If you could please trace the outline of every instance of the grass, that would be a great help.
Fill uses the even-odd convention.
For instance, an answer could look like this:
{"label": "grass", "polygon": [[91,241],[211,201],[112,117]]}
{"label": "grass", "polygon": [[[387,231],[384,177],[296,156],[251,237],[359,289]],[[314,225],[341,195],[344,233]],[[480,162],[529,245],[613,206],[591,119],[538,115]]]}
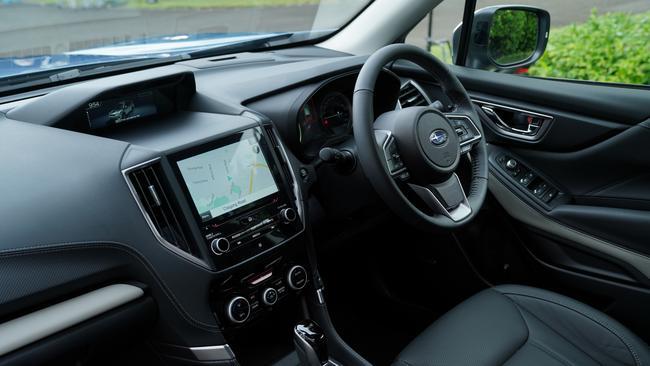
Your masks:
{"label": "grass", "polygon": [[[315,4],[319,3],[319,0],[159,0],[154,3],[150,3],[146,0],[106,0],[103,2],[109,6],[125,6],[130,8],[145,9],[157,9],[161,10],[170,9],[199,9],[222,8],[268,7],[285,6]],[[70,6],[69,3],[76,3],[79,8],[83,7],[84,0],[28,0],[29,3],[44,5],[53,5]],[[92,3],[97,0],[89,0],[88,3]]]}

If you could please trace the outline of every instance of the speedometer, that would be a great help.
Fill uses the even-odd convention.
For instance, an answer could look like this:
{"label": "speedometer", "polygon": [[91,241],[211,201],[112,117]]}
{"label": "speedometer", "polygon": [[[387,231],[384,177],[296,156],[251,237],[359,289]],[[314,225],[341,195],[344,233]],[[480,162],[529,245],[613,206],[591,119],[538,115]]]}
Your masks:
{"label": "speedometer", "polygon": [[333,92],[328,94],[323,98],[319,108],[320,122],[324,128],[334,134],[338,134],[347,132],[351,126],[351,104],[348,98],[343,94],[339,92]]}

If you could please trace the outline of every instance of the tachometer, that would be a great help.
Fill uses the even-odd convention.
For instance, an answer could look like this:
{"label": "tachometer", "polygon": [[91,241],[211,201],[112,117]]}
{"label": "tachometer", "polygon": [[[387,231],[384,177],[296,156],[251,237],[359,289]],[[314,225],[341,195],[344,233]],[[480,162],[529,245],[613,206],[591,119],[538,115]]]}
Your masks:
{"label": "tachometer", "polygon": [[351,126],[351,104],[348,98],[343,94],[339,92],[333,92],[323,97],[319,110],[320,120],[323,127],[334,134],[340,134],[348,131]]}

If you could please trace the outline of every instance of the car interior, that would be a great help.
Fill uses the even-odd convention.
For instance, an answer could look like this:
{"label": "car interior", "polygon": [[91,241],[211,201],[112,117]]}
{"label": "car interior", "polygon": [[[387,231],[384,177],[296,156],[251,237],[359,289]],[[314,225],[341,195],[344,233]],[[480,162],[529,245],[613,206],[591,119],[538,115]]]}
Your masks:
{"label": "car interior", "polygon": [[[538,6],[506,5],[479,9],[475,0],[462,3],[462,23],[453,32],[454,63],[445,63],[429,51],[405,42],[407,34],[442,1],[374,0],[333,33],[288,44],[274,44],[283,34],[209,52],[123,65],[107,73],[65,74],[0,89],[0,365],[361,365],[642,365],[650,363],[650,188],[650,90],[648,86],[521,76],[509,71],[530,65],[544,55],[552,20],[540,1]],[[526,60],[499,66],[486,49],[485,37],[499,10],[528,12],[535,20],[535,41]]]}

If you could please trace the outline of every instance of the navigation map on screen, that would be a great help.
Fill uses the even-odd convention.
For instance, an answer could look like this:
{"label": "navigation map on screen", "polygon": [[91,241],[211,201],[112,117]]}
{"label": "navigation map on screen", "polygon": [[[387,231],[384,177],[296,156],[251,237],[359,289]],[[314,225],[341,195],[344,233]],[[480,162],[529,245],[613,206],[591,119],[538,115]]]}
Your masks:
{"label": "navigation map on screen", "polygon": [[204,222],[232,211],[275,193],[278,189],[263,153],[255,136],[251,133],[244,133],[242,139],[238,142],[179,161],[177,163],[195,206],[199,214]]}

